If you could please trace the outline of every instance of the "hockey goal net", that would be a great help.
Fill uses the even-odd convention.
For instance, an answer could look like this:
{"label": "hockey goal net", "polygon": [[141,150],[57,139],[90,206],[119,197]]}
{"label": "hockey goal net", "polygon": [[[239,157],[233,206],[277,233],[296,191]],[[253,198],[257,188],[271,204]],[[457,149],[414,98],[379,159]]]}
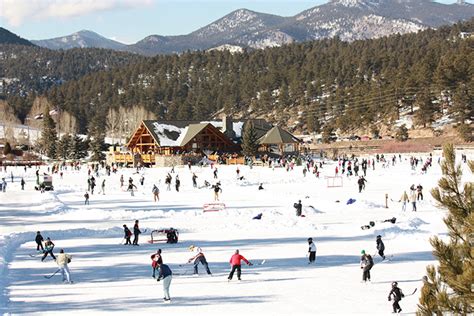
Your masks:
{"label": "hockey goal net", "polygon": [[329,188],[338,187],[343,187],[343,177],[341,176],[326,176],[327,183],[327,187]]}

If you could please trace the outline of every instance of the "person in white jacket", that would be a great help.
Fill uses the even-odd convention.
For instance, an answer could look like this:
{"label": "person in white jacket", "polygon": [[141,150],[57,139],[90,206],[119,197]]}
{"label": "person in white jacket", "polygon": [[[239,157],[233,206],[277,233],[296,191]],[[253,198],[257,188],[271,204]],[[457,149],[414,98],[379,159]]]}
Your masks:
{"label": "person in white jacket", "polygon": [[410,195],[410,201],[412,204],[412,211],[416,212],[417,210],[416,204],[417,200],[417,195],[415,190],[411,190]]}
{"label": "person in white jacket", "polygon": [[60,253],[57,257],[56,262],[58,264],[63,280],[64,283],[72,283],[69,269],[67,264],[71,262],[72,256],[70,255],[65,253],[63,249],[62,250],[61,248]]}

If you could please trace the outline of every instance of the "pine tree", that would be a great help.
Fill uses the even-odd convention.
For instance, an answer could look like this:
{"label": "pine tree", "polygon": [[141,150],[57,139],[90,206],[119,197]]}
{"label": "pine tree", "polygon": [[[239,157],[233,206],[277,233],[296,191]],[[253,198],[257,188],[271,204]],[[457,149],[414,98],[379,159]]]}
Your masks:
{"label": "pine tree", "polygon": [[[430,295],[421,296],[418,315],[446,314],[463,315],[473,314],[474,310],[472,303],[474,299],[474,293],[472,289],[474,282],[473,250],[474,222],[474,182],[465,182],[462,191],[462,173],[461,166],[455,164],[455,153],[452,143],[444,146],[443,154],[445,159],[442,163],[442,172],[444,177],[439,180],[438,187],[431,191],[432,196],[443,207],[448,209],[448,213],[444,221],[448,229],[449,240],[443,241],[435,235],[430,241],[434,249],[433,253],[440,263],[436,270],[434,266],[427,267],[430,284],[424,284],[431,287]],[[470,172],[474,174],[474,161],[469,161]]]}
{"label": "pine tree", "polygon": [[56,158],[64,160],[69,158],[71,154],[72,141],[72,137],[68,134],[64,134],[61,138],[57,143]]}
{"label": "pine tree", "polygon": [[81,159],[87,156],[87,147],[88,147],[87,143],[82,140],[78,135],[74,135],[72,138],[71,143],[71,149],[72,149],[69,153],[69,157],[67,158],[74,159]]}
{"label": "pine tree", "polygon": [[416,104],[419,108],[415,115],[417,123],[423,125],[424,128],[427,124],[431,124],[434,120],[434,116],[436,109],[432,101],[431,93],[427,90],[421,92],[417,97]]}
{"label": "pine tree", "polygon": [[104,141],[105,135],[105,130],[103,124],[105,120],[104,115],[96,114],[91,121],[89,125],[89,138],[90,140],[89,145],[89,149],[92,153],[91,160],[94,161],[101,161],[105,159],[105,156],[103,152],[105,145]]}
{"label": "pine tree", "polygon": [[243,153],[248,156],[255,156],[258,150],[259,145],[258,144],[258,140],[256,132],[254,125],[252,121],[248,121],[245,125],[245,127],[243,136],[242,145]]}
{"label": "pine tree", "polygon": [[56,125],[49,113],[49,109],[47,109],[43,116],[43,124],[42,133],[41,146],[47,156],[51,158],[55,157],[57,142],[57,136]]}
{"label": "pine tree", "polygon": [[402,124],[397,130],[395,135],[395,139],[399,141],[404,141],[408,140],[409,136],[408,129],[405,124]]}

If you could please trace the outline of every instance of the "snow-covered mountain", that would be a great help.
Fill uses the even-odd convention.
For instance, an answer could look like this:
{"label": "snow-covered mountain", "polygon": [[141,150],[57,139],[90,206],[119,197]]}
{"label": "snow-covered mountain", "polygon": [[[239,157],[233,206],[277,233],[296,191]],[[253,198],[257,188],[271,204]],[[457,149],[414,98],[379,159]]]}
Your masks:
{"label": "snow-covered mountain", "polygon": [[82,30],[80,31],[66,36],[50,39],[40,40],[36,40],[30,41],[38,46],[45,47],[51,49],[60,49],[83,48],[88,48],[92,47],[97,48],[101,48],[119,50],[125,50],[127,45],[104,37],[94,32],[86,30]]}
{"label": "snow-covered mountain", "polygon": [[225,45],[253,48],[261,48],[279,46],[293,42],[298,42],[338,36],[343,40],[351,41],[361,39],[376,38],[396,33],[402,34],[422,30],[429,27],[437,27],[474,17],[474,5],[467,3],[459,3],[447,5],[428,0],[332,0],[327,3],[304,11],[292,17],[284,17],[256,12],[244,9],[239,9],[208,25],[186,35],[176,36],[167,36],[151,35],[136,43],[128,46],[106,39],[92,32],[94,41],[81,32],[76,33],[70,36],[52,40],[34,41],[37,45],[53,48],[88,47],[99,47],[130,51],[146,55],[153,55],[163,53],[177,53],[188,50],[204,50]]}

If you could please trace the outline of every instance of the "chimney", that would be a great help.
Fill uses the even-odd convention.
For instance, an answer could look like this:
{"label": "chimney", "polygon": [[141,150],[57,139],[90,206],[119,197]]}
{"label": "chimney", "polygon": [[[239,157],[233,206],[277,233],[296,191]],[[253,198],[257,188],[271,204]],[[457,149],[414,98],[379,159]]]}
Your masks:
{"label": "chimney", "polygon": [[223,118],[223,122],[222,131],[225,135],[231,139],[235,138],[235,133],[233,129],[233,125],[232,118],[229,116],[225,115]]}

